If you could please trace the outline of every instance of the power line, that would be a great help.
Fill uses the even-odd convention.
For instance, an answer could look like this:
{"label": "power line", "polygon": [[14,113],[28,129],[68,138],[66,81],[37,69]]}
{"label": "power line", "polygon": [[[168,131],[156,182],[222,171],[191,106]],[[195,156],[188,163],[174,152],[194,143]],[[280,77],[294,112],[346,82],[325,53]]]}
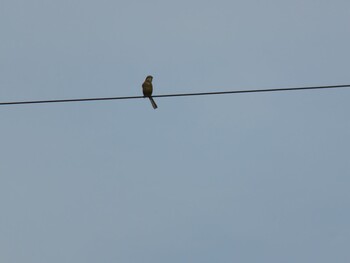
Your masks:
{"label": "power line", "polygon": [[[241,93],[249,93],[268,92],[289,91],[312,90],[326,89],[345,88],[349,88],[350,84],[346,85],[340,85],[318,86],[301,87],[285,88],[258,89],[243,90],[227,91],[211,92],[191,93],[170,94],[158,95],[153,95],[154,98],[173,97],[195,96],[212,95],[236,94]],[[120,100],[137,99],[144,98],[144,96],[125,96],[123,97],[110,97],[88,98],[66,99],[42,100],[24,101],[0,102],[0,106],[3,105],[10,105],[31,104],[57,103],[70,102],[96,101],[116,100]]]}

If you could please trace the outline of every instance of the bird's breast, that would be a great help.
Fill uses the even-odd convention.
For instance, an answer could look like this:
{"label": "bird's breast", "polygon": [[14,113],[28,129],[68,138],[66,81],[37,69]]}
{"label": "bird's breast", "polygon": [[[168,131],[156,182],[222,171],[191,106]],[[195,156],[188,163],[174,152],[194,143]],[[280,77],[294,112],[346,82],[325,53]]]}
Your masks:
{"label": "bird's breast", "polygon": [[152,84],[148,82],[144,82],[142,86],[143,90],[144,97],[145,96],[151,96],[152,94],[153,89]]}

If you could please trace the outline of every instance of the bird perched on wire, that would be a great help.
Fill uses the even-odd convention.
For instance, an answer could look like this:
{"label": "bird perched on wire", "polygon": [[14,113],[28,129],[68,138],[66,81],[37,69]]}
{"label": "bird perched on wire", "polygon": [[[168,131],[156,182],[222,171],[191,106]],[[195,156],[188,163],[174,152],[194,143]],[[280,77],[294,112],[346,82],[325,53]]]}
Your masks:
{"label": "bird perched on wire", "polygon": [[150,76],[147,76],[143,84],[142,83],[143,93],[144,96],[149,98],[154,109],[158,108],[157,107],[157,105],[151,96],[153,91],[153,87],[152,83],[153,77],[149,75]]}

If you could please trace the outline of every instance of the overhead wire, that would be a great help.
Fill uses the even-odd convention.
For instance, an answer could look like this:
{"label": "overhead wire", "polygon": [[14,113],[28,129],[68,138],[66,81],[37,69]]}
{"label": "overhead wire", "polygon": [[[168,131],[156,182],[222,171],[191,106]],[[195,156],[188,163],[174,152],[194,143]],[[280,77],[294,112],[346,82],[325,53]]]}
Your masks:
{"label": "overhead wire", "polygon": [[[170,94],[156,95],[152,95],[153,98],[176,97],[194,96],[215,95],[235,94],[246,93],[255,93],[272,92],[293,91],[312,90],[329,89],[350,88],[350,84],[345,85],[339,85],[317,86],[300,87],[280,88],[260,89],[238,90],[225,91],[209,92],[187,93]],[[56,103],[80,102],[87,101],[96,101],[119,100],[124,100],[146,98],[143,96],[121,96],[117,97],[103,97],[87,98],[65,99],[40,100],[18,101],[0,102],[0,106],[10,105],[33,104]]]}

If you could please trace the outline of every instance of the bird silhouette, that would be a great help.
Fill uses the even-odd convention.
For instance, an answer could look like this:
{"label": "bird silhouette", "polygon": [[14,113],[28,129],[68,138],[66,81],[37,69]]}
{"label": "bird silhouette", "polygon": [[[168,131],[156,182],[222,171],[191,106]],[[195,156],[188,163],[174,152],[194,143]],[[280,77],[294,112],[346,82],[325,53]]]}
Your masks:
{"label": "bird silhouette", "polygon": [[143,94],[144,96],[149,98],[154,109],[157,109],[158,107],[154,100],[153,101],[152,95],[153,89],[153,85],[152,83],[153,77],[149,75],[150,76],[147,76],[143,84],[142,83]]}

